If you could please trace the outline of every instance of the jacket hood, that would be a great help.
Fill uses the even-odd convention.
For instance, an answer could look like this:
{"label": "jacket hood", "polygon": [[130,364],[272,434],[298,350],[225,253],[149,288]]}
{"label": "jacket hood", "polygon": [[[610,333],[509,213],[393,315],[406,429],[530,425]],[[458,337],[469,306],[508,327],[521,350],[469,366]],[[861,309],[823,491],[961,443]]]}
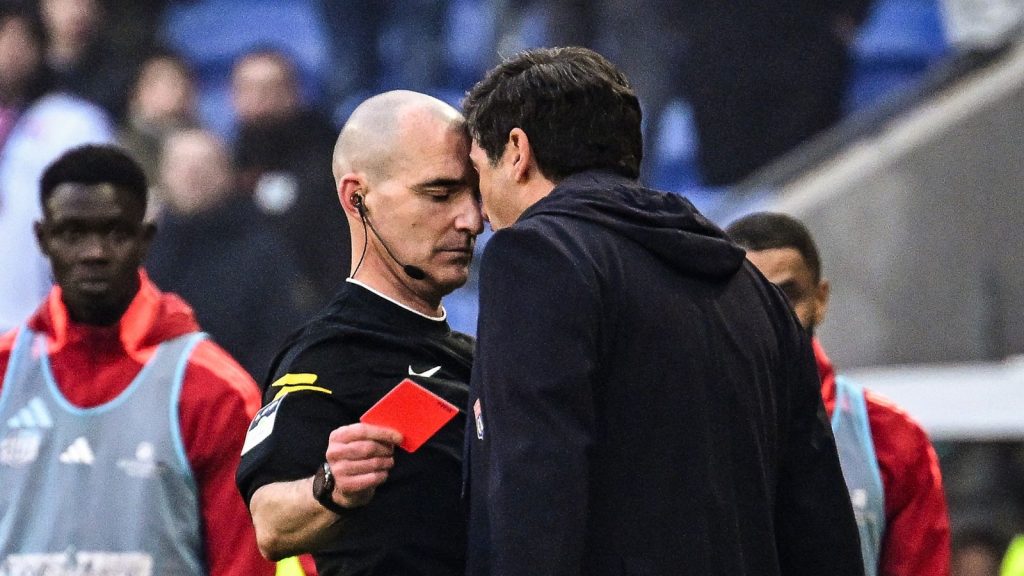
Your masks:
{"label": "jacket hood", "polygon": [[711,279],[724,279],[730,277],[740,269],[746,253],[729,240],[723,231],[708,220],[687,199],[674,194],[659,192],[642,187],[633,180],[607,172],[588,171],[570,176],[559,183],[549,194],[524,212],[520,220],[535,216],[550,215],[584,220],[595,223],[639,244],[675,269],[689,275],[705,277]]}

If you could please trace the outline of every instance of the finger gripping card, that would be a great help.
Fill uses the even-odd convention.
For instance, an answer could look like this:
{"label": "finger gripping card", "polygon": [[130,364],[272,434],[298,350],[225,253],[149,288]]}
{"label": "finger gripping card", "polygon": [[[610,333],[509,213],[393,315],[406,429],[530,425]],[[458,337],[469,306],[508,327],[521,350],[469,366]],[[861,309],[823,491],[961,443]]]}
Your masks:
{"label": "finger gripping card", "polygon": [[457,414],[460,409],[406,377],[360,417],[360,422],[394,429],[403,435],[403,441],[400,447],[409,452],[414,452]]}

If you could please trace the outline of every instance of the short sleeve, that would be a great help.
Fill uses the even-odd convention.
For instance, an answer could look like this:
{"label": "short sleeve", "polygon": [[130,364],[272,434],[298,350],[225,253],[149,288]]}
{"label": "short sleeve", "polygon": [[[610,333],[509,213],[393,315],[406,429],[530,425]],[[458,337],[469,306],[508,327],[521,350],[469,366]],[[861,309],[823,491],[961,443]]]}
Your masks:
{"label": "short sleeve", "polygon": [[239,489],[247,502],[258,488],[268,483],[293,480],[311,476],[319,464],[324,461],[329,435],[333,429],[356,421],[358,417],[352,396],[343,391],[359,386],[343,386],[346,382],[354,380],[356,376],[337,367],[343,363],[331,355],[330,346],[323,344],[304,350],[285,366],[279,368],[264,393],[264,404],[249,425],[236,478]]}

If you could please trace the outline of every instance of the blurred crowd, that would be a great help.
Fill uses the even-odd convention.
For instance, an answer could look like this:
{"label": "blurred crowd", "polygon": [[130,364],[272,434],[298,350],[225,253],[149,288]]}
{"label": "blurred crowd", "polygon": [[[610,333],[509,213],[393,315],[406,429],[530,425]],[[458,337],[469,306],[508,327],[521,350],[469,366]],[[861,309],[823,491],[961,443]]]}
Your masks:
{"label": "blurred crowd", "polygon": [[253,374],[261,374],[281,338],[323,304],[348,270],[347,228],[337,206],[329,162],[336,132],[327,117],[302,99],[296,66],[288,54],[269,47],[254,47],[239,56],[231,72],[233,133],[231,141],[205,126],[197,110],[199,87],[191,62],[158,43],[158,6],[147,12],[134,3],[104,4],[94,0],[47,0],[37,3],[3,2],[0,24],[0,210],[5,270],[0,302],[0,323],[5,330],[20,322],[51,285],[48,267],[35,246],[30,224],[39,217],[37,181],[44,167],[62,151],[85,142],[118,142],[143,164],[151,184],[152,214],[161,231],[146,264],[161,289],[177,292],[192,304],[202,325]]}
{"label": "blurred crowd", "polygon": [[[151,215],[160,229],[146,266],[158,287],[178,293],[192,305],[202,327],[259,380],[282,338],[322,306],[349,269],[350,250],[345,220],[338,205],[329,161],[338,128],[356,103],[374,92],[401,87],[431,93],[456,103],[482,72],[503,56],[532,45],[585,45],[600,51],[622,67],[635,84],[644,107],[648,157],[642,177],[655,181],[666,168],[650,157],[662,144],[659,131],[682,100],[694,126],[697,172],[701,184],[712,187],[733,185],[842,119],[850,79],[852,46],[872,7],[870,0],[749,2],[638,0],[459,0],[230,2],[225,0],[0,0],[0,267],[0,330],[15,327],[47,293],[51,283],[48,265],[35,246],[31,223],[39,217],[37,181],[45,166],[65,150],[85,142],[119,142],[144,166],[151,185]],[[198,61],[196,38],[209,31],[246,37],[248,10],[275,5],[301,7],[322,33],[324,60],[305,56],[300,45],[259,40],[218,52],[219,69]],[[1008,542],[1004,537],[972,528],[957,538],[958,549],[980,557],[997,556]],[[173,27],[188,15],[214,17],[188,35]],[[225,107],[211,106],[218,86],[224,86]],[[962,568],[961,575],[995,574]]]}
{"label": "blurred crowd", "polygon": [[[152,187],[152,215],[162,228],[147,265],[160,287],[181,293],[195,308],[201,323],[256,375],[276,342],[257,341],[265,332],[280,337],[323,304],[348,269],[349,249],[328,163],[336,131],[352,105],[374,92],[399,87],[440,94],[455,104],[481,71],[514,50],[536,43],[589,45],[605,52],[634,78],[652,126],[678,95],[693,103],[701,171],[708,186],[731,184],[839,119],[850,36],[866,14],[868,0],[849,0],[823,9],[816,1],[786,0],[769,11],[755,6],[721,9],[717,3],[615,2],[463,0],[456,19],[455,2],[413,1],[285,2],[320,24],[326,61],[310,67],[299,43],[273,43],[253,34],[249,43],[218,52],[219,65],[211,67],[198,43],[216,44],[216,29],[243,35],[255,3],[97,0],[4,0],[0,45],[0,213],[5,245],[23,248],[6,252],[0,316],[0,328],[12,328],[49,287],[49,271],[34,247],[30,227],[38,215],[34,184],[44,166],[62,150],[86,141],[117,141],[144,165]],[[201,104],[220,83],[225,86],[227,106],[204,111]],[[251,310],[227,309],[220,295],[231,291]],[[189,14],[193,22],[205,13],[206,24],[181,24]]]}

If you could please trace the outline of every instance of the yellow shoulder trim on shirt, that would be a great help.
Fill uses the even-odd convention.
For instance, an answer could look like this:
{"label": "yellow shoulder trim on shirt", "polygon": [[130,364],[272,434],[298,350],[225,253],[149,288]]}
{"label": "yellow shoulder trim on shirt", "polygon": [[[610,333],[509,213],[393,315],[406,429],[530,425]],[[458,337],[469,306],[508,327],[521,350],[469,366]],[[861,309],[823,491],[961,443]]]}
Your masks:
{"label": "yellow shoulder trim on shirt", "polygon": [[298,385],[296,386],[285,386],[280,389],[274,397],[275,400],[292,392],[304,390],[308,390],[326,393],[327,394],[333,394],[330,390],[322,387]]}
{"label": "yellow shoulder trim on shirt", "polygon": [[288,373],[275,381],[271,386],[276,387],[300,384],[312,384],[316,382],[318,375],[310,373]]}
{"label": "yellow shoulder trim on shirt", "polygon": [[318,375],[310,373],[287,373],[274,382],[270,387],[280,387],[281,389],[274,397],[275,400],[291,392],[303,390],[308,390],[332,394],[332,392],[326,388],[315,386],[310,386],[318,380]]}

